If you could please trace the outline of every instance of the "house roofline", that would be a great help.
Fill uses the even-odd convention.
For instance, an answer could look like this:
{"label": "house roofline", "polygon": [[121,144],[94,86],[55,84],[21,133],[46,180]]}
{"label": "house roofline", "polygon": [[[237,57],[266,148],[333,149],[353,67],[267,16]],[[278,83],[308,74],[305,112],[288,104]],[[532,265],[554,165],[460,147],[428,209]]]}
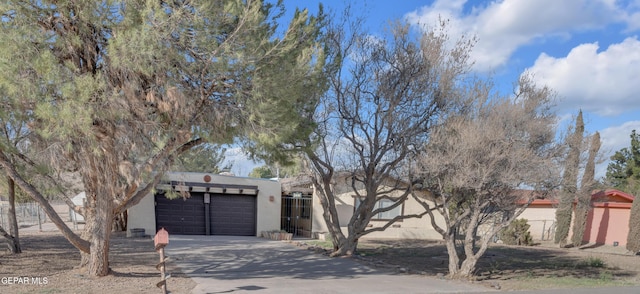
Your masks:
{"label": "house roofline", "polygon": [[597,193],[592,194],[592,200],[596,200],[598,198],[606,196],[616,196],[628,201],[630,203],[634,202],[635,196],[616,189],[605,189],[607,190],[597,192]]}

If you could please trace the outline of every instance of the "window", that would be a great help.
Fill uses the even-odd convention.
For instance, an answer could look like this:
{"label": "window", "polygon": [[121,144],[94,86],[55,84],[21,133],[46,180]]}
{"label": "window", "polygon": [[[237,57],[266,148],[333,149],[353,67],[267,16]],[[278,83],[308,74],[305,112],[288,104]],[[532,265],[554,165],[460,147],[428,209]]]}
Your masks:
{"label": "window", "polygon": [[[390,210],[378,213],[378,214],[373,216],[371,220],[390,220],[397,216],[403,215],[403,209],[404,203],[403,203]],[[373,210],[389,207],[396,203],[395,201],[389,198],[380,198],[376,203]],[[355,207],[356,209],[361,205],[362,199],[355,197]]]}

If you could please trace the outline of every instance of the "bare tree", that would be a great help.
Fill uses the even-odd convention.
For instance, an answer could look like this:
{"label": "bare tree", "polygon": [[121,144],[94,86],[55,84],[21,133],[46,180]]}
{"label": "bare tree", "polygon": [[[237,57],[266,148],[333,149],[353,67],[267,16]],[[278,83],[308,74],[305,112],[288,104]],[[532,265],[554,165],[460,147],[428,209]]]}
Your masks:
{"label": "bare tree", "polygon": [[[468,54],[475,40],[458,40],[450,50],[445,23],[430,31],[416,36],[407,24],[397,23],[391,25],[389,39],[376,37],[362,33],[359,19],[345,23],[335,23],[329,30],[327,44],[330,53],[329,60],[333,65],[329,73],[329,88],[313,119],[320,126],[307,144],[315,147],[305,150],[313,171],[313,182],[323,208],[323,217],[333,241],[334,249],[333,256],[354,254],[359,238],[369,233],[386,229],[398,220],[413,217],[420,217],[426,214],[396,215],[382,226],[368,227],[371,220],[376,215],[394,210],[406,200],[414,189],[411,169],[407,168],[415,153],[443,112],[457,101],[457,86],[469,69]],[[336,207],[338,194],[347,192],[355,197],[356,206],[352,215],[346,224],[346,235],[341,228],[341,221]],[[379,203],[383,197],[392,201],[383,206]],[[347,187],[345,191],[337,191],[340,184]]]}
{"label": "bare tree", "polygon": [[[447,117],[445,122],[432,133],[417,165],[418,172],[424,179],[424,185],[434,193],[440,206],[436,211],[426,202],[422,202],[430,217],[432,225],[444,237],[449,257],[449,275],[453,278],[464,278],[472,276],[477,262],[485,252],[489,243],[500,230],[508,226],[527,206],[517,205],[518,201],[529,203],[536,197],[542,196],[555,185],[554,181],[557,177],[555,133],[555,116],[549,111],[553,94],[548,88],[535,86],[529,77],[524,74],[519,81],[516,97],[492,97],[492,84],[479,80],[470,83],[463,95],[469,99],[466,107],[458,109]],[[436,212],[444,216],[444,224],[437,222]],[[517,193],[524,186],[533,190]],[[474,246],[478,240],[478,247]]]}

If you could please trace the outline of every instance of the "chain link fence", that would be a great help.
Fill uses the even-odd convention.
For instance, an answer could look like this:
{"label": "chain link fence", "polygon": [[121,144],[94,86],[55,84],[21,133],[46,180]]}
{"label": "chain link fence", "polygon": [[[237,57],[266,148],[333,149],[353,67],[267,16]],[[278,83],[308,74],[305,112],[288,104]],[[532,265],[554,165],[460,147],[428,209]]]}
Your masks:
{"label": "chain link fence", "polygon": [[[16,203],[15,207],[16,211],[16,216],[19,228],[32,226],[44,223],[48,220],[46,215],[42,209],[37,203],[33,202],[26,203]],[[9,204],[0,202],[0,224],[3,228],[7,229],[9,222],[8,223],[9,211]]]}

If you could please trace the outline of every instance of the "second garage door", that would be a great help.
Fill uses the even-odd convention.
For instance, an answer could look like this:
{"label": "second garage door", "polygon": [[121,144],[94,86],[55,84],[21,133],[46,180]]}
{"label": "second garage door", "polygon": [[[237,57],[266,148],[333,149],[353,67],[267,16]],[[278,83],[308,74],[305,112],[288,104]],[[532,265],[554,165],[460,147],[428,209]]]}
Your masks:
{"label": "second garage door", "polygon": [[214,235],[227,235],[252,236],[256,236],[256,196],[248,195],[232,195],[216,194],[211,196],[210,210],[211,232]]}

